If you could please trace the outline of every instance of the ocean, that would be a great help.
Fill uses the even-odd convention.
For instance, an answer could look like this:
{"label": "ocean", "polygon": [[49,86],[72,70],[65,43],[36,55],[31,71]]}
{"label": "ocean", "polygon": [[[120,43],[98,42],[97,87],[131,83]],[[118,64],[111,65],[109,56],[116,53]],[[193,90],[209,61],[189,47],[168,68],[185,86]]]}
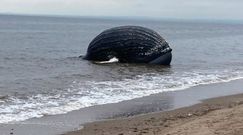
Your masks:
{"label": "ocean", "polygon": [[[9,123],[26,120],[32,118],[37,118],[49,115],[63,114],[81,108],[110,103],[115,103],[142,97],[158,93],[182,90],[199,85],[224,82],[243,78],[243,24],[220,22],[201,22],[158,20],[139,20],[88,18],[74,17],[46,17],[30,16],[0,15],[0,123]],[[137,25],[150,28],[158,32],[170,45],[173,50],[173,58],[171,66],[150,65],[142,64],[129,64],[119,63],[99,64],[84,60],[78,57],[85,54],[88,46],[92,39],[104,30],[113,27],[123,25]]]}

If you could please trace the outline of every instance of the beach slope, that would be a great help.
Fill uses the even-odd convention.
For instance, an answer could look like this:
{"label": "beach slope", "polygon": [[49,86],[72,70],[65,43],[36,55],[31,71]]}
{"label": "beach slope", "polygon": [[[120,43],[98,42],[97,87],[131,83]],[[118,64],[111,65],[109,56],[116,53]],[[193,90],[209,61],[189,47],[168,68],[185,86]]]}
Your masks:
{"label": "beach slope", "polygon": [[123,119],[118,119],[106,121],[96,122],[84,125],[84,128],[81,130],[67,133],[64,135],[190,135],[188,134],[195,135],[239,135],[243,134],[243,94],[222,97],[205,100],[201,103],[192,106],[164,112],[147,114]]}

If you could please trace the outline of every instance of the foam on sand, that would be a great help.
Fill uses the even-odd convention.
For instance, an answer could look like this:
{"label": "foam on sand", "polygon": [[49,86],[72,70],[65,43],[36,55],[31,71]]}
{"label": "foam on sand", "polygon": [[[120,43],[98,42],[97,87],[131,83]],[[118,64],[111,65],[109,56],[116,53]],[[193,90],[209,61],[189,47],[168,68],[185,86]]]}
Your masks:
{"label": "foam on sand", "polygon": [[62,91],[52,93],[47,93],[39,94],[28,96],[27,95],[23,97],[22,95],[9,96],[5,98],[0,99],[0,123],[6,123],[18,121],[22,121],[28,119],[41,117],[45,115],[53,115],[66,113],[75,110],[82,108],[91,106],[111,103],[115,103],[136,98],[147,96],[153,94],[169,91],[173,91],[184,90],[184,89],[203,84],[207,84],[223,82],[227,82],[229,81],[243,78],[241,72],[234,71],[223,71],[208,72],[206,73],[202,71],[193,72],[175,73],[169,75],[151,74],[138,75],[131,79],[126,79],[115,81],[74,81],[70,84],[69,88]]}

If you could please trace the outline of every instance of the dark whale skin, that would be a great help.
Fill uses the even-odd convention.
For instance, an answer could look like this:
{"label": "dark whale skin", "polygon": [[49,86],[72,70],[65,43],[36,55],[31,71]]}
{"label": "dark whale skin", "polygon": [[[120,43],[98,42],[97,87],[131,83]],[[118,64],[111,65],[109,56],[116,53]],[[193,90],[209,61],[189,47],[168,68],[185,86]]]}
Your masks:
{"label": "dark whale skin", "polygon": [[126,63],[147,63],[151,64],[170,65],[172,58],[171,49],[166,41],[156,32],[150,29],[144,27],[136,26],[121,26],[106,30],[101,33],[91,41],[87,50],[87,53],[84,59],[95,61],[107,61],[114,57],[118,58],[119,62]]}

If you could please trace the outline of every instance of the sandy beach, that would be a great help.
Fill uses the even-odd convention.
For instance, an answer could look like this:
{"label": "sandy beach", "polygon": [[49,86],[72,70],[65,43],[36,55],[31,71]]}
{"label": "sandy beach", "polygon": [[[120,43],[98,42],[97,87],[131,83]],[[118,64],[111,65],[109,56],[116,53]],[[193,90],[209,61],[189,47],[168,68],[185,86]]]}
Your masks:
{"label": "sandy beach", "polygon": [[243,94],[238,94],[236,95],[228,96],[216,98],[205,100],[201,103],[192,106],[164,112],[147,114],[123,119],[118,119],[106,121],[96,122],[84,125],[84,128],[78,131],[67,133],[64,135],[144,135],[191,135],[231,135],[239,135],[243,134]]}

